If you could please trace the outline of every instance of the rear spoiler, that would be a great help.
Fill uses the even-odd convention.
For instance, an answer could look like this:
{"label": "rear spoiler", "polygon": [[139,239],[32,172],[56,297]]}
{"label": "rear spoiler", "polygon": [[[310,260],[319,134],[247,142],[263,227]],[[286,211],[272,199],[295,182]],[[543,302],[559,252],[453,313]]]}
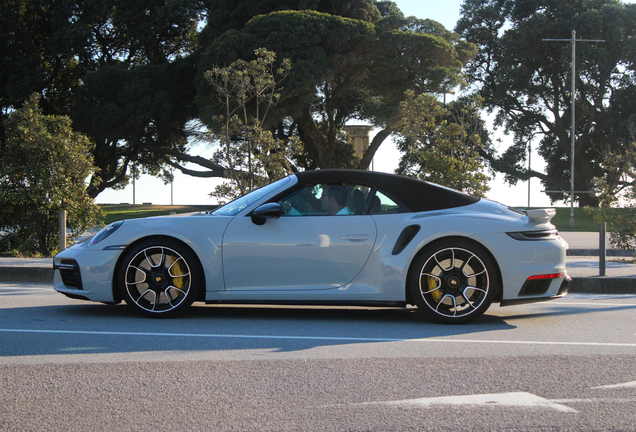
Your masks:
{"label": "rear spoiler", "polygon": [[533,210],[524,210],[529,219],[535,222],[542,223],[549,223],[552,218],[556,215],[556,209],[535,209]]}

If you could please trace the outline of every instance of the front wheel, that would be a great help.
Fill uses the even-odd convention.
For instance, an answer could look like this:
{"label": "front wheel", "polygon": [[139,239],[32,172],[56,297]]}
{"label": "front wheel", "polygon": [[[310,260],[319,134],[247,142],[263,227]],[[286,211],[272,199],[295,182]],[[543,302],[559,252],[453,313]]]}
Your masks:
{"label": "front wheel", "polygon": [[201,279],[197,257],[188,249],[179,243],[169,239],[145,240],[127,252],[122,259],[118,274],[118,283],[121,295],[128,305],[144,315],[152,317],[169,317],[181,312],[192,304],[197,297]]}
{"label": "front wheel", "polygon": [[409,288],[412,299],[417,306],[427,317],[442,323],[466,323],[482,315],[489,307],[498,288],[495,264],[483,248],[473,243],[460,239],[436,243],[423,249],[414,261],[409,274]]}

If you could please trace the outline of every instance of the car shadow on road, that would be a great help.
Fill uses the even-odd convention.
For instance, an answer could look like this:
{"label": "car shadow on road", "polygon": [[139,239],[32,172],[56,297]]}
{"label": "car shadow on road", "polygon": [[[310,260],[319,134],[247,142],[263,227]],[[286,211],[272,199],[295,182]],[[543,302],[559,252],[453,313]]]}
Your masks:
{"label": "car shadow on road", "polygon": [[300,351],[320,347],[356,344],[387,343],[421,339],[461,336],[515,328],[498,316],[485,315],[466,325],[443,325],[426,320],[416,309],[386,308],[225,305],[221,306],[196,304],[182,316],[170,319],[152,319],[140,317],[136,312],[124,305],[105,305],[75,301],[71,304],[0,309],[0,356],[78,354],[78,347],[84,347],[82,353],[110,353],[156,351],[216,351],[264,349],[276,352]]}
{"label": "car shadow on road", "polygon": [[220,352],[234,350],[266,350],[270,352],[296,352],[321,347],[386,343],[440,338],[479,339],[489,333],[513,330],[527,322],[539,320],[554,325],[571,315],[635,309],[633,304],[587,306],[560,305],[556,302],[535,304],[531,310],[493,306],[485,315],[466,325],[444,325],[427,320],[414,308],[335,307],[234,305],[205,305],[197,302],[182,316],[169,319],[152,319],[142,317],[125,305],[107,305],[64,299],[63,304],[20,307],[0,309],[0,356],[49,355],[88,353],[186,352]]}

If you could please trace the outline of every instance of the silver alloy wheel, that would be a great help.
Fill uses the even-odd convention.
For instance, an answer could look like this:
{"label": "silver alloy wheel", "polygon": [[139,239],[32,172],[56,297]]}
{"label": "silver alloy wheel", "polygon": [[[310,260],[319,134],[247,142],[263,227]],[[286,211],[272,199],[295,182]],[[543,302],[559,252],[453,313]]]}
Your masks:
{"label": "silver alloy wheel", "polygon": [[124,275],[125,287],[126,292],[130,298],[139,308],[148,313],[159,314],[172,312],[178,308],[186,299],[192,287],[191,270],[186,260],[181,254],[170,248],[160,245],[143,248],[127,262]]}
{"label": "silver alloy wheel", "polygon": [[467,317],[473,314],[478,315],[484,311],[490,304],[491,298],[491,277],[487,266],[479,256],[467,249],[458,247],[447,247],[438,250],[429,256],[421,267],[418,279],[419,293],[428,308],[437,315],[451,319]]}

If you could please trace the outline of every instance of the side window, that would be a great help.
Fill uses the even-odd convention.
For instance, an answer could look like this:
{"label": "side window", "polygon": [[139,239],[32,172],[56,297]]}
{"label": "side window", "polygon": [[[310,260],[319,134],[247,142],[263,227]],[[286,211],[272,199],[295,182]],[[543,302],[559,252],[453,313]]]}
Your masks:
{"label": "side window", "polygon": [[367,199],[369,195],[370,188],[358,185],[344,184],[315,184],[296,191],[278,201],[282,207],[284,216],[320,216],[333,215],[337,216],[356,215],[362,215],[367,213]]}
{"label": "side window", "polygon": [[375,215],[380,214],[389,214],[402,213],[406,211],[406,210],[402,205],[390,198],[379,190],[378,189],[369,204],[369,214]]}
{"label": "side window", "polygon": [[279,204],[281,204],[283,212],[283,216],[301,216],[322,215],[322,210],[319,199],[320,195],[320,191],[317,186],[310,186],[296,191],[278,201]]}

